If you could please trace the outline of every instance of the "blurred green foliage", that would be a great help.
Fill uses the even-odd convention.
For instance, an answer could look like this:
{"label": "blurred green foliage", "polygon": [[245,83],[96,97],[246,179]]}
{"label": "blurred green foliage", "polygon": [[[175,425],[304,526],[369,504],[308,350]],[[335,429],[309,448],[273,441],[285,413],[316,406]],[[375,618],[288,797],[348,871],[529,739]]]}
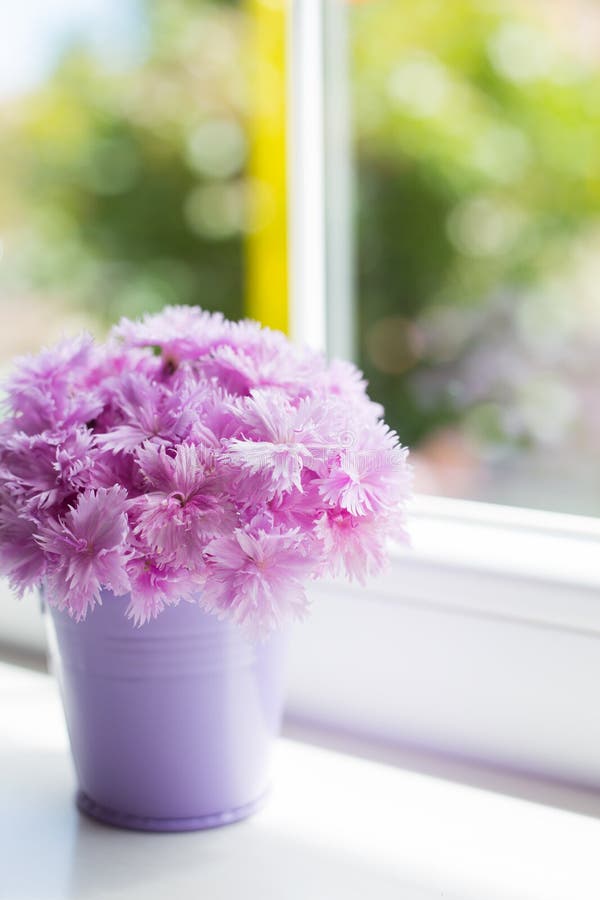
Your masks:
{"label": "blurred green foliage", "polygon": [[147,54],[127,71],[111,71],[82,47],[69,48],[53,76],[40,90],[5,109],[1,120],[3,189],[11,194],[2,208],[0,226],[14,233],[16,221],[23,227],[16,239],[23,271],[37,290],[58,289],[108,323],[124,313],[132,315],[170,303],[198,303],[234,318],[242,314],[243,281],[244,125],[247,103],[244,74],[239,63],[244,23],[239,10],[228,6],[180,1],[147,3]]}
{"label": "blurred green foliage", "polygon": [[[378,0],[357,6],[352,13],[352,62],[358,174],[359,279],[358,284],[362,360],[375,394],[384,399],[390,419],[402,424],[402,434],[412,443],[466,413],[458,364],[494,325],[494,295],[504,292],[508,311],[516,311],[525,293],[567,262],[578,239],[597,228],[600,209],[600,155],[597,142],[600,126],[600,78],[594,58],[587,61],[544,20],[535,17],[533,4],[487,3],[480,0]],[[397,316],[406,317],[404,341],[399,327],[396,351],[377,340],[382,320],[392,327]],[[420,392],[420,376],[435,367],[448,374],[436,391]],[[492,416],[490,440],[509,439],[505,428]],[[489,322],[480,322],[484,310],[490,310]]]}

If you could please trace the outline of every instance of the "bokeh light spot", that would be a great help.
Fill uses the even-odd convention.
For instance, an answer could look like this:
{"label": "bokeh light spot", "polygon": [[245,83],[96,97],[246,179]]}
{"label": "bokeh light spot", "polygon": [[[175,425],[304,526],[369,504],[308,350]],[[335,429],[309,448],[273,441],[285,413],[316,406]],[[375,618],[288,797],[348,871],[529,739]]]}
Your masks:
{"label": "bokeh light spot", "polygon": [[247,148],[245,135],[240,125],[234,119],[212,119],[204,122],[192,131],[188,139],[186,150],[186,158],[191,167],[197,172],[210,178],[227,178],[238,173],[241,169],[246,159]]}
{"label": "bokeh light spot", "polygon": [[448,93],[449,81],[446,69],[435,56],[420,51],[398,64],[392,71],[388,80],[388,91],[391,98],[397,106],[414,116],[426,118],[436,115],[442,109]]}
{"label": "bokeh light spot", "polygon": [[238,183],[221,183],[217,182],[199,186],[190,193],[185,201],[184,212],[186,220],[191,229],[199,236],[215,240],[230,238],[243,230],[245,219],[245,196],[242,185]]}
{"label": "bokeh light spot", "polygon": [[422,354],[424,342],[422,333],[413,321],[401,316],[389,316],[377,320],[368,331],[366,338],[367,351],[372,362],[380,371],[389,374],[401,374],[414,366]]}
{"label": "bokeh light spot", "polygon": [[498,256],[507,252],[513,247],[521,234],[525,224],[525,215],[520,208],[505,201],[488,195],[477,195],[467,199],[455,207],[448,218],[447,229],[450,239],[460,253],[474,257],[489,257]]}

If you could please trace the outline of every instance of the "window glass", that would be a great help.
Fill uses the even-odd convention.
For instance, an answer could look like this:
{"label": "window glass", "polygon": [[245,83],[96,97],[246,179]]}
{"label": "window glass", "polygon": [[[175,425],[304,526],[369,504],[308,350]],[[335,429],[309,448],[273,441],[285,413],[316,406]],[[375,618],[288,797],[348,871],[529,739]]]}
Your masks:
{"label": "window glass", "polygon": [[[600,193],[600,14],[592,0],[450,0],[367,0],[346,4],[355,199],[355,281],[358,357],[389,420],[413,448],[417,490],[586,513],[600,511],[600,422],[598,397],[600,306],[597,287]],[[283,4],[269,0],[21,0],[2,15],[5,52],[0,63],[0,363],[83,326],[99,333],[122,314],[135,315],[172,303],[196,302],[235,318],[247,311],[272,324],[286,325]],[[259,35],[261,60],[248,69],[248,39]]]}
{"label": "window glass", "polygon": [[156,310],[166,303],[198,303],[237,319],[242,313],[250,186],[247,174],[249,97],[245,67],[246,18],[240,4],[202,0],[20,0],[3,8],[3,52],[0,68],[0,236],[3,245],[0,266],[0,366],[5,367],[13,356],[85,327],[99,333],[120,316]]}
{"label": "window glass", "polygon": [[385,405],[387,418],[414,449],[417,489],[427,492],[593,514],[600,510],[600,8],[590,0],[494,0],[372,0],[348,4],[356,214],[356,287],[360,357],[375,397]]}

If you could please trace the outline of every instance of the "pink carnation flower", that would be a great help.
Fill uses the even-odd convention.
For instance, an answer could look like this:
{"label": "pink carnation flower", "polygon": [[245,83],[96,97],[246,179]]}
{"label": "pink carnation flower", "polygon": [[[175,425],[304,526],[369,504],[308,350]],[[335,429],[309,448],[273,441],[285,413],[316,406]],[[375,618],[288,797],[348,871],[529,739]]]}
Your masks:
{"label": "pink carnation flower", "polygon": [[36,538],[38,523],[36,519],[20,510],[14,499],[6,492],[0,492],[0,570],[7,577],[12,588],[20,595],[29,589],[41,583],[47,569],[47,560]]}
{"label": "pink carnation flower", "polygon": [[148,444],[138,452],[138,464],[148,486],[148,491],[131,503],[130,513],[134,524],[134,533],[165,560],[180,565],[195,557],[200,558],[204,547],[210,538],[234,526],[236,522],[232,503],[224,492],[219,477],[215,474],[210,456],[207,458],[200,447],[186,444],[175,445],[170,456],[164,447]]}
{"label": "pink carnation flower", "polygon": [[236,529],[231,536],[213,539],[204,551],[208,567],[207,579],[201,597],[202,605],[208,610],[242,625],[251,637],[265,636],[291,618],[303,618],[308,607],[304,584],[306,577],[310,574],[311,562],[305,552],[302,539],[298,531],[273,531],[269,533],[259,530],[255,533],[242,529]]}
{"label": "pink carnation flower", "polygon": [[139,373],[133,373],[119,379],[114,391],[111,404],[114,423],[106,433],[98,436],[98,444],[103,448],[117,452],[121,451],[130,452],[148,441],[167,445],[170,441],[184,439],[193,421],[193,412],[185,403],[183,398],[170,390],[160,382],[149,380]]}
{"label": "pink carnation flower", "polygon": [[192,602],[198,591],[199,577],[185,568],[172,566],[166,563],[162,564],[154,560],[151,555],[141,555],[132,559],[126,568],[131,587],[131,599],[126,611],[127,617],[133,620],[136,625],[140,626],[155,618],[168,606],[177,605],[182,599]]}
{"label": "pink carnation flower", "polygon": [[229,461],[243,469],[250,475],[261,475],[260,485],[266,499],[295,489],[303,493],[302,473],[304,468],[313,469],[319,464],[320,429],[325,411],[323,404],[317,404],[312,398],[293,405],[281,390],[253,390],[250,397],[243,403],[238,414],[244,434],[244,439],[232,439],[227,447]]}
{"label": "pink carnation flower", "polygon": [[21,432],[8,436],[0,453],[0,479],[11,493],[20,497],[22,502],[32,509],[54,506],[73,496],[79,490],[89,483],[93,461],[93,436],[84,426],[64,432],[42,432],[32,436]]}
{"label": "pink carnation flower", "polygon": [[7,382],[6,389],[10,408],[15,420],[15,427],[29,435],[70,425],[83,424],[94,417],[101,408],[101,402],[93,387],[87,385],[88,375],[94,363],[94,348],[91,336],[84,335],[78,338],[65,340],[35,356],[28,356],[17,360],[14,372]]}
{"label": "pink carnation flower", "polygon": [[323,554],[323,571],[335,577],[343,574],[364,584],[367,577],[379,574],[385,566],[387,558],[386,547],[386,535],[377,519],[370,517],[355,518],[347,511],[338,509],[322,513],[315,527],[315,536],[322,542]]}
{"label": "pink carnation flower", "polygon": [[197,307],[167,307],[160,314],[146,315],[137,323],[124,318],[114,330],[114,335],[132,347],[158,348],[167,367],[174,369],[184,360],[193,360],[207,352],[226,335],[229,324],[220,313],[211,313],[201,310]]}
{"label": "pink carnation flower", "polygon": [[79,496],[77,504],[68,511],[64,517],[41,526],[37,539],[49,559],[49,571],[46,577],[47,597],[50,604],[67,611],[78,620],[84,618],[88,610],[100,601],[100,591],[102,587],[110,589],[116,596],[127,594],[130,586],[125,567],[129,554],[126,542],[128,526],[125,510],[127,493],[123,488],[117,486],[108,490],[101,488],[95,491],[85,491]]}
{"label": "pink carnation flower", "polygon": [[139,322],[122,321],[100,347],[85,335],[19,361],[6,387],[7,418],[0,424],[0,569],[18,593],[42,585],[49,602],[80,620],[101,600],[101,590],[128,596],[126,613],[134,625],[142,625],[182,600],[195,601],[218,616],[229,617],[253,636],[264,636],[287,619],[304,617],[307,606],[305,581],[328,573],[363,580],[385,565],[387,539],[405,540],[404,509],[411,482],[406,451],[381,419],[382,409],[368,398],[362,374],[350,363],[327,363],[322,355],[293,346],[283,335],[250,322],[230,323],[220,315],[188,307],[166,309]]}
{"label": "pink carnation flower", "polygon": [[393,432],[378,430],[379,442],[372,441],[372,429],[363,429],[356,442],[357,446],[343,451],[336,456],[327,474],[318,480],[319,490],[323,498],[332,506],[341,508],[358,517],[399,506],[402,500],[406,499],[408,479],[407,474],[407,450],[399,446],[397,437]]}

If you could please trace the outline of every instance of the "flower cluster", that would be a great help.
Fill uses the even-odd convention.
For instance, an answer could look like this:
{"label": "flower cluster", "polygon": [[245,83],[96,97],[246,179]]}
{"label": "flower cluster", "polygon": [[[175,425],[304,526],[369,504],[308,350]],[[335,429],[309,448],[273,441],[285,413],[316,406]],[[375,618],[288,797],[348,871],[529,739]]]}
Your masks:
{"label": "flower cluster", "polygon": [[404,507],[410,481],[405,450],[381,419],[382,409],[368,399],[361,375],[350,363],[329,364],[318,354],[292,346],[284,336],[248,321],[234,323],[195,308],[174,308],[136,322],[122,320],[102,346],[85,335],[19,361],[5,388],[7,414],[0,426],[0,570],[19,592],[43,584],[49,602],[80,620],[99,602],[102,589],[129,596],[128,616],[140,625],[183,599],[199,601],[206,610],[239,623],[252,635],[266,635],[289,617],[303,617],[307,604],[304,584],[309,578],[342,573],[361,580],[384,565],[386,538],[404,539]]}

